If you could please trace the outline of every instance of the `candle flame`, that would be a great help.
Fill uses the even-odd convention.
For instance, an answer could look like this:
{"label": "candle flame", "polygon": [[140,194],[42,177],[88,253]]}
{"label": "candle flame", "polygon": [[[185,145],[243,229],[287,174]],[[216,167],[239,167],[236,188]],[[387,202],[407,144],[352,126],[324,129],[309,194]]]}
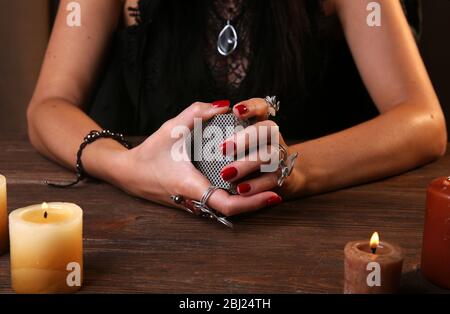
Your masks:
{"label": "candle flame", "polygon": [[376,249],[379,245],[380,239],[379,241],[379,236],[378,232],[374,232],[370,240],[370,247],[372,250],[376,250]]}
{"label": "candle flame", "polygon": [[48,208],[48,204],[45,202],[43,202],[41,206],[42,210],[47,210]]}

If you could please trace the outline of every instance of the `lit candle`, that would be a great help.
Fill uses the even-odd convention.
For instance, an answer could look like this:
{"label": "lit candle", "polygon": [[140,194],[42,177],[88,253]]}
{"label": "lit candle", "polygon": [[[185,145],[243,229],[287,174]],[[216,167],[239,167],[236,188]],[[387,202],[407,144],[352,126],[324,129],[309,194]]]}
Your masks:
{"label": "lit candle", "polygon": [[428,188],[427,192],[426,211],[422,255],[421,269],[424,276],[433,283],[443,288],[450,289],[450,177],[442,177],[433,181]]}
{"label": "lit candle", "polygon": [[83,267],[82,242],[82,209],[76,205],[68,203],[44,203],[14,210],[9,217],[11,273],[12,288],[18,293],[67,293],[76,291],[81,287]]}
{"label": "lit candle", "polygon": [[6,179],[4,176],[0,175],[0,255],[6,252],[8,248],[8,238],[7,209],[7,194]]}
{"label": "lit candle", "polygon": [[344,293],[355,294],[394,293],[399,289],[403,263],[403,253],[399,246],[385,242],[380,242],[378,233],[375,232],[370,240],[349,242],[345,247],[344,251],[345,255],[345,274]]}

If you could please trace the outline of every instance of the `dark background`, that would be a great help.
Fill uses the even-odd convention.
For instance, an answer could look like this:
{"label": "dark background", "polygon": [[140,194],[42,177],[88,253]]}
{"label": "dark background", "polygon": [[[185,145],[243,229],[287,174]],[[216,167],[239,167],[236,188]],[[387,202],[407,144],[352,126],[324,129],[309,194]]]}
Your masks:
{"label": "dark background", "polygon": [[448,80],[450,69],[450,0],[423,0],[422,5],[423,21],[422,36],[420,46],[422,54],[433,83],[437,92],[446,115],[447,124],[449,130],[450,122],[450,84]]}
{"label": "dark background", "polygon": [[[1,45],[0,54],[0,112],[0,132],[9,131],[25,132],[26,128],[25,111],[34,88],[50,31],[51,25],[58,1],[54,0],[0,0],[0,41]],[[450,0],[422,0],[422,34],[420,42],[420,48],[425,62],[445,113],[448,125],[450,125],[450,85],[447,79],[450,68]],[[408,2],[417,0],[404,0]]]}

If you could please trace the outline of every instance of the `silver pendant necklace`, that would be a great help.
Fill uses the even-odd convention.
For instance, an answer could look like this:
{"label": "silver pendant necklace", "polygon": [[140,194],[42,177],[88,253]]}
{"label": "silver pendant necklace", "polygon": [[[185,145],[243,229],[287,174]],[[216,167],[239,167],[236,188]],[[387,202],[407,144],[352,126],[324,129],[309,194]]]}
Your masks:
{"label": "silver pendant necklace", "polygon": [[230,20],[227,20],[227,24],[225,26],[221,31],[219,34],[217,42],[217,49],[219,53],[223,56],[227,56],[234,52],[237,47],[238,43],[238,36],[236,30],[233,25],[232,25]]}
{"label": "silver pendant necklace", "polygon": [[217,43],[217,50],[221,56],[228,56],[234,52],[237,49],[239,40],[235,25],[239,26],[241,18],[245,13],[247,6],[245,1],[239,0],[233,0],[228,2],[231,2],[235,4],[231,7],[225,8],[225,15],[227,15],[225,19],[222,18],[217,9],[217,3],[213,5],[213,13],[217,19],[222,21],[226,21],[225,25],[220,32],[218,36]]}

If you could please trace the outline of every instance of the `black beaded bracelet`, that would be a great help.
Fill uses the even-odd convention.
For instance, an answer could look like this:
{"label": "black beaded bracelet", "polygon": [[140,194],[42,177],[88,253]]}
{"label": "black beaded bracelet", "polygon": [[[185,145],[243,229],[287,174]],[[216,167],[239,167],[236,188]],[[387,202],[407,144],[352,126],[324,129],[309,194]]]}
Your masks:
{"label": "black beaded bracelet", "polygon": [[76,170],[76,180],[70,183],[65,184],[55,183],[51,183],[45,179],[44,183],[52,187],[61,188],[66,188],[71,187],[77,184],[83,180],[88,176],[84,170],[82,161],[81,159],[83,151],[86,147],[88,145],[94,142],[99,139],[103,138],[107,138],[114,139],[128,149],[132,147],[130,143],[126,140],[122,134],[113,132],[108,130],[96,131],[98,130],[93,130],[85,137],[79,148],[77,153]]}

